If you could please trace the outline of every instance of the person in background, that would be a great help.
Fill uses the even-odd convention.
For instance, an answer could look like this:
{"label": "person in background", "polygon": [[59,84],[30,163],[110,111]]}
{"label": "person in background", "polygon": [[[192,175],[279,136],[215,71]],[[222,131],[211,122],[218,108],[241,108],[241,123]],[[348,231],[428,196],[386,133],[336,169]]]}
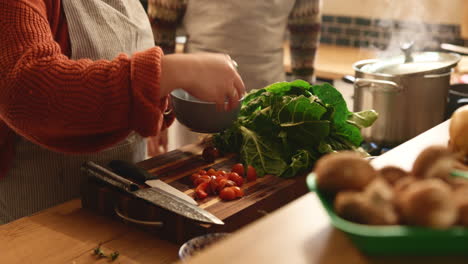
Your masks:
{"label": "person in background", "polygon": [[116,159],[137,162],[146,158],[146,137],[155,136],[170,125],[173,120],[168,103],[168,95],[174,88],[181,88],[203,100],[224,104],[226,97],[236,100],[244,91],[244,86],[229,57],[225,54],[174,54],[165,56],[160,48],[155,46],[151,27],[145,11],[138,0],[88,0],[84,1],[68,0],[0,0],[1,23],[0,52],[0,225],[79,196],[81,178],[80,167],[88,159],[102,165]]}
{"label": "person in background", "polygon": [[[175,53],[176,30],[181,27],[186,33],[185,53],[206,52],[229,53],[238,64],[238,70],[244,81],[247,91],[262,88],[275,82],[286,80],[283,57],[283,52],[286,32],[289,32],[292,75],[292,79],[302,79],[312,83],[315,82],[314,67],[315,56],[318,45],[321,21],[321,0],[245,0],[227,1],[205,0],[149,0],[147,11],[151,21],[156,45],[160,46],[166,54]],[[178,140],[174,147],[195,142],[199,137],[177,123],[170,132],[171,140]]]}

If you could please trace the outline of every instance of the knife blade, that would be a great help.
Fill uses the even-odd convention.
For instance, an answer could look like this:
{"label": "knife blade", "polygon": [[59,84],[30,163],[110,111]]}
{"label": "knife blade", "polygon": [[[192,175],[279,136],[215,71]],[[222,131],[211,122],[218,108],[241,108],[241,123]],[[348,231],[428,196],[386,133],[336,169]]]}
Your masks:
{"label": "knife blade", "polygon": [[[162,190],[153,188],[139,188],[136,184],[101,166],[91,161],[89,161],[81,166],[81,169],[89,175],[109,183],[113,186],[155,205],[190,219],[200,222],[211,224],[224,225],[224,222],[209,212],[178,197],[170,194]],[[135,185],[138,189],[135,190]]]}
{"label": "knife blade", "polygon": [[150,187],[160,189],[178,197],[186,201],[195,205],[199,204],[193,199],[193,198],[181,191],[166,183],[158,178],[158,176],[154,175],[132,163],[126,161],[120,160],[113,160],[108,163],[108,167],[115,173],[125,178],[129,178],[135,181],[140,184],[149,186]]}

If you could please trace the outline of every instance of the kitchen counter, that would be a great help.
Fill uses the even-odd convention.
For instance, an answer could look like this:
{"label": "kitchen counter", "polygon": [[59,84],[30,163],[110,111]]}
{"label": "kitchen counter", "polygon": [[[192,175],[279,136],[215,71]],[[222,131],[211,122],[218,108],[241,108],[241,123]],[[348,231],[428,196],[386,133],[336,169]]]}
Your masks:
{"label": "kitchen counter", "polygon": [[[370,49],[345,46],[341,46],[320,44],[317,50],[315,65],[315,70],[317,78],[332,80],[339,79],[346,75],[354,75],[354,71],[352,67],[353,64],[360,60],[376,58],[377,54],[375,50]],[[289,42],[287,40],[284,44],[284,64],[285,72],[291,72],[291,63],[289,46]],[[182,53],[184,48],[182,43],[177,43],[176,48],[176,53]]]}
{"label": "kitchen counter", "polygon": [[0,263],[11,264],[41,263],[52,264],[74,263],[78,264],[95,263],[112,263],[105,259],[98,260],[91,252],[101,243],[104,252],[109,254],[116,250],[121,254],[115,263],[140,263],[163,264],[172,263],[177,260],[177,254],[178,246],[149,235],[135,228],[96,214],[81,208],[80,200],[73,200],[46,210],[29,217],[25,217],[10,223],[0,226]]}
{"label": "kitchen counter", "polygon": [[[377,54],[375,50],[370,49],[330,45],[320,44],[317,50],[315,65],[316,78],[332,80],[340,79],[346,75],[350,75],[354,76],[354,71],[352,67],[353,64],[360,60],[376,58]],[[288,47],[289,43],[287,41],[284,46],[285,47],[284,58],[284,66],[286,72],[291,72],[291,66],[290,53]]]}
{"label": "kitchen counter", "polygon": [[[314,193],[308,193],[295,201],[237,232],[230,237],[192,258],[188,263],[193,264],[212,263],[216,260],[223,260],[222,264],[235,263],[262,263],[275,264],[292,263],[296,264],[317,263],[325,264],[338,263],[369,264],[374,263],[468,263],[468,258],[442,257],[369,257],[362,254],[356,249],[345,234],[331,226],[328,216]],[[380,167],[386,165],[402,165],[406,168],[412,163],[421,150],[427,146],[435,144],[446,144],[448,136],[448,121],[395,148],[373,160],[374,167]]]}
{"label": "kitchen counter", "polygon": [[[178,246],[145,233],[135,228],[96,214],[81,208],[79,200],[74,200],[28,217],[26,217],[0,227],[0,263],[78,263],[110,263],[105,259],[97,260],[90,252],[102,242],[102,249],[106,252],[119,251],[120,255],[116,263],[142,263],[163,264],[177,261]],[[314,193],[308,193],[280,209],[253,223],[239,230],[226,240],[208,249],[192,259],[189,263],[271,263],[357,263],[467,263],[467,259],[451,258],[372,258],[364,256],[355,248],[344,234],[331,226],[328,217]],[[448,121],[438,126],[378,157],[373,162],[376,167],[392,164],[406,167],[410,165],[418,153],[425,147],[432,144],[446,144]]]}

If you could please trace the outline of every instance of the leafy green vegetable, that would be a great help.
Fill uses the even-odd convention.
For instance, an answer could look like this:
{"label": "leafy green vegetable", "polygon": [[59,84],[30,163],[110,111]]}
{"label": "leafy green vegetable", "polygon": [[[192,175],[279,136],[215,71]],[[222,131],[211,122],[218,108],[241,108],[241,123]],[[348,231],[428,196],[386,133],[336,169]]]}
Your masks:
{"label": "leafy green vegetable", "polygon": [[320,156],[335,151],[357,149],[362,141],[360,128],[371,126],[378,116],[373,110],[356,113],[350,112],[341,94],[331,84],[313,85],[301,80],[290,82],[279,82],[258,90],[253,90],[244,98],[238,119],[232,127],[214,136],[214,144],[223,151],[240,153],[242,162],[255,167],[258,175],[271,174],[287,178],[309,169]]}
{"label": "leafy green vegetable", "polygon": [[100,259],[101,258],[108,258],[112,261],[115,261],[119,256],[119,252],[117,251],[112,252],[110,255],[107,255],[101,248],[101,243],[99,243],[99,245],[95,248],[93,249],[92,254],[96,256],[96,257]]}

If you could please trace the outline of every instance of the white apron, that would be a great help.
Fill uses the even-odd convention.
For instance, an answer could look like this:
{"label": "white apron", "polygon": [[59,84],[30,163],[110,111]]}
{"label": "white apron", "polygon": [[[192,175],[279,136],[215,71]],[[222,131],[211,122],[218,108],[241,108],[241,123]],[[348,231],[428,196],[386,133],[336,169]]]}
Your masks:
{"label": "white apron", "polygon": [[[183,25],[187,35],[187,41],[185,45],[185,52],[191,53],[198,52],[207,52],[228,53],[238,64],[238,70],[248,91],[264,87],[275,82],[286,80],[283,59],[283,44],[289,15],[296,0],[189,0],[183,21]],[[176,121],[169,129],[169,150],[188,144],[193,143],[199,139],[199,135],[190,131]]]}
{"label": "white apron", "polygon": [[[18,139],[14,164],[6,177],[0,180],[0,224],[5,223],[66,201],[79,196],[79,190],[82,178],[80,167],[86,160],[92,160],[103,165],[113,159],[121,159],[134,162],[140,161],[146,158],[146,141],[136,133],[132,133],[129,137],[113,147],[94,154],[70,155],[54,152],[32,143],[23,138]],[[130,55],[137,51],[145,50],[155,45],[150,25],[145,11],[138,0],[61,0],[67,20],[72,50],[71,59],[89,58],[94,60],[103,59],[111,60],[122,52]]]}

